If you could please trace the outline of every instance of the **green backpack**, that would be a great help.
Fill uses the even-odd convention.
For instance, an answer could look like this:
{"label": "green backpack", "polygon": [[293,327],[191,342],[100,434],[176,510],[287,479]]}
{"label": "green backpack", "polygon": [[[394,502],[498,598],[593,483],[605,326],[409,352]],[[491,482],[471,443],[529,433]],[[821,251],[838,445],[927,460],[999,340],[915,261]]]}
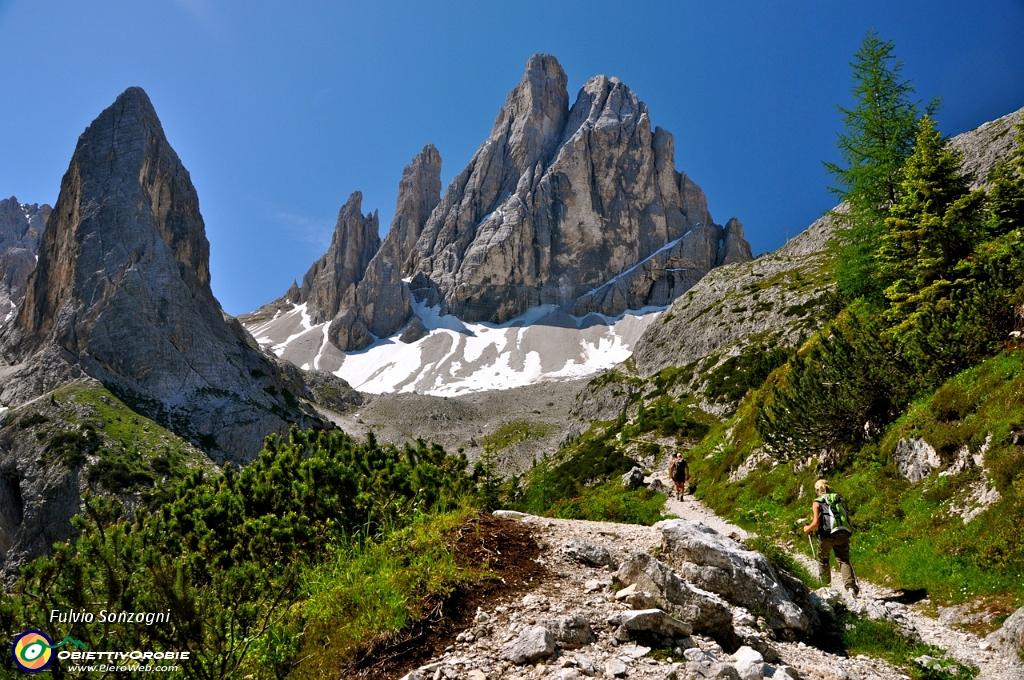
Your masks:
{"label": "green backpack", "polygon": [[840,531],[852,533],[852,528],[850,524],[847,511],[839,495],[835,493],[827,493],[816,499],[819,504],[819,522],[818,535],[827,536]]}

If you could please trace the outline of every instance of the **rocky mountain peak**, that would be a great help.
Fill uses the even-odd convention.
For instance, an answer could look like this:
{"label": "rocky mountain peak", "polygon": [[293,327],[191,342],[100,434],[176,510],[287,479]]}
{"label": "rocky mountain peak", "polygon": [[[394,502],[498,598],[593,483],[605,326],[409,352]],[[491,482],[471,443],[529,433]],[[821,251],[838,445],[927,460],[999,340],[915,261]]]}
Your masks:
{"label": "rocky mountain peak", "polygon": [[362,277],[370,261],[380,247],[378,211],[364,216],[361,211],[362,193],[357,191],[352,193],[339,212],[330,247],[325,255],[312,266],[303,278],[299,300],[308,304],[308,310],[315,323],[327,321],[335,317],[341,309],[345,300],[353,294],[349,291]]}
{"label": "rocky mountain peak", "polygon": [[641,116],[647,116],[647,108],[630,88],[617,78],[599,75],[588,80],[581,89],[571,110],[565,135],[568,139],[582,127],[614,127],[635,125]]}
{"label": "rocky mountain peak", "polygon": [[26,248],[35,251],[38,247],[38,242],[51,209],[49,205],[27,204],[21,204],[15,196],[5,199],[0,199],[0,251],[16,247]]}
{"label": "rocky mountain peak", "polygon": [[[565,74],[555,57],[539,54],[531,57],[521,80],[508,95],[488,137],[438,201],[440,158],[429,145],[404,172],[394,224],[351,294],[353,278],[340,276],[320,260],[304,282],[322,275],[324,287],[333,280],[336,305],[319,304],[312,319],[331,322],[327,337],[341,351],[359,350],[413,322],[412,300],[467,322],[505,323],[541,305],[559,306],[561,314],[582,317],[595,312],[611,317],[647,307],[667,305],[717,264],[727,241],[731,246],[729,259],[751,257],[739,226],[725,239],[723,228],[713,223],[703,192],[687,176],[675,171],[674,140],[668,131],[652,127],[648,107],[619,79],[602,75],[589,79],[570,109]],[[328,354],[311,345],[309,351],[288,355],[300,364],[323,361]],[[277,329],[261,326],[260,341],[272,341]],[[283,332],[293,319],[289,316],[276,325]],[[331,360],[339,365],[345,358],[336,354]],[[353,252],[368,252],[364,244]]]}
{"label": "rocky mountain peak", "polygon": [[722,245],[718,254],[717,265],[750,261],[753,258],[749,243],[744,239],[743,225],[737,218],[733,217],[727,223],[723,231]]}
{"label": "rocky mountain peak", "polygon": [[439,151],[431,144],[427,144],[404,170],[399,185],[399,194],[394,217],[382,247],[382,254],[386,253],[390,260],[398,264],[403,274],[410,274],[412,266],[410,259],[415,250],[415,245],[430,214],[440,201],[441,193],[441,173],[442,161]]}
{"label": "rocky mountain peak", "polygon": [[492,129],[491,138],[497,142],[500,138],[506,142],[512,173],[516,178],[539,162],[546,163],[560,140],[568,112],[567,76],[556,58],[547,54],[536,54],[529,59],[523,76],[518,86],[509,93],[504,106]]}
{"label": "rocky mountain peak", "polygon": [[[108,299],[110,291],[134,270],[117,271],[111,268],[115,260],[130,260],[133,253],[152,250],[143,244],[150,236],[159,235],[164,265],[174,264],[190,294],[219,309],[209,285],[209,247],[198,206],[198,198],[186,170],[167,141],[150,99],[142,89],[134,86],[120,95],[81,135],[68,170],[62,181],[60,196],[40,246],[38,266],[28,285],[26,300],[19,313],[16,324],[22,335],[21,348],[31,352],[48,339],[77,352],[80,338],[73,332],[81,315],[90,316],[88,307]],[[141,224],[152,225],[157,234],[145,234]],[[104,196],[105,202],[89,201]]]}
{"label": "rocky mountain peak", "polygon": [[38,265],[29,280],[25,300],[15,320],[2,333],[6,360],[20,364],[0,387],[0,399],[12,405],[39,395],[84,370],[141,412],[201,446],[219,460],[252,458],[269,432],[286,429],[288,421],[315,422],[282,397],[286,389],[301,395],[303,387],[254,347],[255,343],[234,319],[226,319],[210,288],[209,249],[197,196],[188,173],[167,140],[149,99],[141,88],[130,88],[94,120],[80,137],[40,243]]}

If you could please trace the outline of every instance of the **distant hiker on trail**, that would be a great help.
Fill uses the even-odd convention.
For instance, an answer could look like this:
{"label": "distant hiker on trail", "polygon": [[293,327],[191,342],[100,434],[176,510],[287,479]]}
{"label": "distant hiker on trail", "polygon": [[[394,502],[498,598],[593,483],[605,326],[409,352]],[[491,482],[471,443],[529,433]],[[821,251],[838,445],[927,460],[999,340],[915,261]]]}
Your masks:
{"label": "distant hiker on trail", "polygon": [[812,504],[813,515],[812,522],[803,528],[804,533],[817,532],[818,540],[818,548],[819,578],[824,586],[829,586],[831,582],[830,553],[834,550],[844,581],[844,586],[857,597],[860,591],[850,559],[849,542],[852,531],[846,510],[838,494],[830,492],[827,481],[820,478],[815,484],[815,492],[819,495]]}
{"label": "distant hiker on trail", "polygon": [[674,452],[669,467],[669,476],[674,485],[675,492],[679,500],[683,500],[686,490],[686,485],[688,472],[686,460],[682,458],[678,452]]}

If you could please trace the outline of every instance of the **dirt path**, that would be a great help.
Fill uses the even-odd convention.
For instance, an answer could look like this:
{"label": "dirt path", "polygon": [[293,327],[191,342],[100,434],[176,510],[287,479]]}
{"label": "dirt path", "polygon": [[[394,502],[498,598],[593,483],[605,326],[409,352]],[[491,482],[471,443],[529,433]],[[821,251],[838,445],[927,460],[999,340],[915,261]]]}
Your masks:
{"label": "dirt path", "polygon": [[[945,650],[955,659],[978,667],[980,672],[978,677],[983,680],[1024,680],[1024,664],[1017,663],[987,648],[988,644],[975,635],[951,629],[925,613],[923,608],[928,604],[927,599],[911,605],[903,601],[903,593],[860,579],[861,593],[859,599],[837,589],[837,596],[843,599],[850,610],[860,615],[882,618],[898,623],[907,633],[918,636],[925,642]],[[725,535],[734,535],[744,540],[750,536],[748,532],[720,517],[693,496],[687,496],[681,501],[671,497],[666,504],[666,512],[684,519],[700,521]],[[796,558],[813,574],[817,574],[817,563],[805,555],[796,553]],[[839,573],[833,568],[832,583],[842,584]],[[668,485],[670,481],[666,478],[662,481]]]}

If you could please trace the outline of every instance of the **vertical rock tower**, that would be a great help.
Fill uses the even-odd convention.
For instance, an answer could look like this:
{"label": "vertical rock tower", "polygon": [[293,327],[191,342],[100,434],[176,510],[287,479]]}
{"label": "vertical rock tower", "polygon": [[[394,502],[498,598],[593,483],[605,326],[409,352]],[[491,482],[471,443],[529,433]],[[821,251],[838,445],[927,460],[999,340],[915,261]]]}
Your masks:
{"label": "vertical rock tower", "polygon": [[210,288],[209,247],[195,189],[188,173],[167,140],[148,97],[140,88],[129,88],[82,133],[40,243],[38,265],[28,281],[24,302],[3,335],[4,356],[17,369],[0,387],[0,398],[10,404],[38,395],[81,371],[94,377],[142,413],[201,446],[218,460],[247,461],[256,455],[266,434],[286,429],[291,422],[309,425],[317,421],[298,406],[305,389],[299,380],[263,354],[237,321],[224,315]]}

